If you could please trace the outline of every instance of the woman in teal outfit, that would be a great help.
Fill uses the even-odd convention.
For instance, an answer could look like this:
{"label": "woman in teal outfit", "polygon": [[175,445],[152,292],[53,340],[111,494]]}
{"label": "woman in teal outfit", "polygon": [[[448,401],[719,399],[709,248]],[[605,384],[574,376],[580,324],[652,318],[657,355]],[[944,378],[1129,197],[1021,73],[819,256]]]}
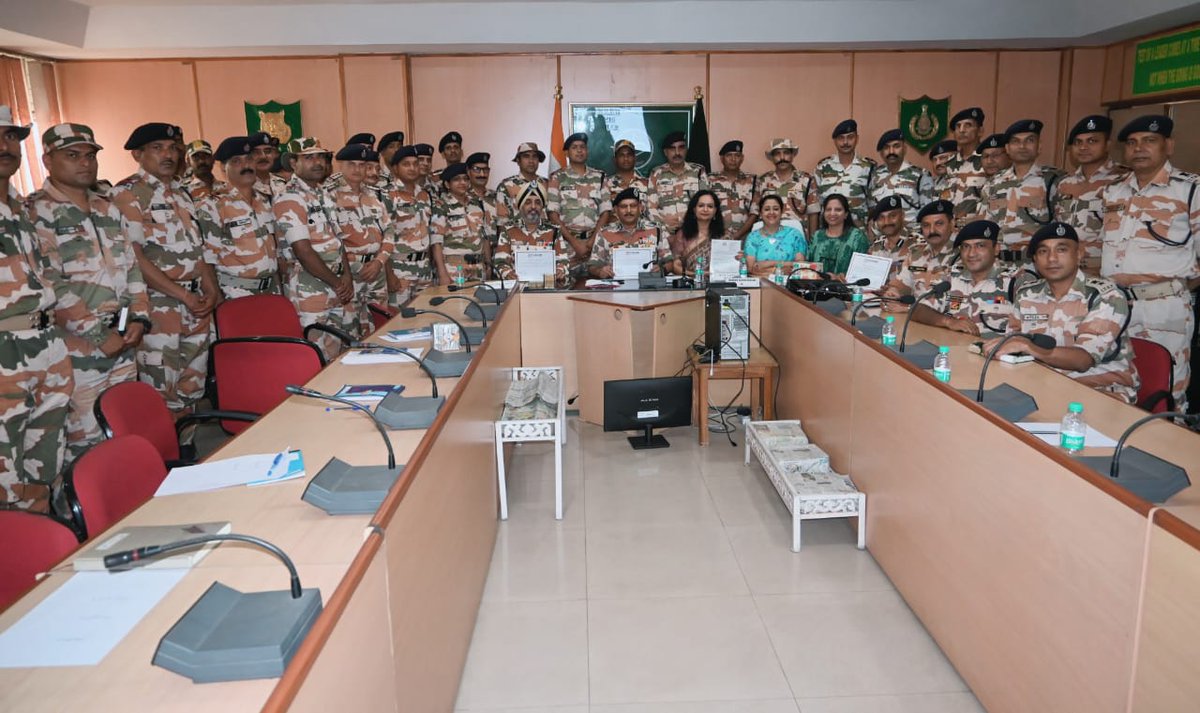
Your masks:
{"label": "woman in teal outfit", "polygon": [[749,234],[746,239],[743,250],[749,273],[756,276],[770,276],[778,265],[782,266],[786,275],[791,272],[791,263],[804,260],[807,249],[807,242],[802,231],[792,227],[781,225],[783,210],[782,200],[776,193],[767,193],[760,201],[760,215],[763,225]]}
{"label": "woman in teal outfit", "polygon": [[854,252],[867,253],[870,245],[869,240],[863,231],[854,225],[846,196],[834,192],[824,199],[822,215],[825,227],[816,231],[808,254],[811,261],[822,263],[823,271],[843,280]]}

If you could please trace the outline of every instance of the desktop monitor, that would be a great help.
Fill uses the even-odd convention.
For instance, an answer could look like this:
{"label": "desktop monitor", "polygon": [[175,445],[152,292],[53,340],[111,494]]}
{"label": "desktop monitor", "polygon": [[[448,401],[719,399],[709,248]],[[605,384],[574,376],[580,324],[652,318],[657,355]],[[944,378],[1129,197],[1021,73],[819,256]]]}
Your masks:
{"label": "desktop monitor", "polygon": [[692,408],[692,379],[688,377],[669,377],[605,381],[604,386],[604,431],[642,430],[644,435],[628,437],[629,442],[634,449],[669,448],[669,442],[661,435],[654,435],[652,429],[690,425]]}

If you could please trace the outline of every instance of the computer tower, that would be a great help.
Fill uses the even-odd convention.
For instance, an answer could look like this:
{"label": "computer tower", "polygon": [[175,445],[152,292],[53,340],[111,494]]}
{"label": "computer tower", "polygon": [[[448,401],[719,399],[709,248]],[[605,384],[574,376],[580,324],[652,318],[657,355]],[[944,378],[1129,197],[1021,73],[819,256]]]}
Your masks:
{"label": "computer tower", "polygon": [[750,344],[749,324],[750,320],[750,301],[748,292],[737,288],[707,289],[705,297],[705,355],[712,354],[712,361],[729,360],[741,360],[747,358]]}

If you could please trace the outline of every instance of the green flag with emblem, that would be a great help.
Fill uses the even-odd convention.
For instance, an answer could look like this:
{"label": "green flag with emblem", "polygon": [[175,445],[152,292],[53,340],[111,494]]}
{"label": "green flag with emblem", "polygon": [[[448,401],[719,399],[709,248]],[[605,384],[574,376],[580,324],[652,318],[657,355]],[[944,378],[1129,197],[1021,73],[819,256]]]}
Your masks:
{"label": "green flag with emblem", "polygon": [[284,104],[273,100],[262,104],[244,102],[246,118],[247,133],[252,134],[264,131],[279,139],[282,146],[292,139],[303,136],[300,101],[289,104]]}
{"label": "green flag with emblem", "polygon": [[950,97],[935,99],[924,95],[917,99],[900,99],[899,116],[899,126],[906,142],[924,154],[936,143],[947,135],[950,103]]}

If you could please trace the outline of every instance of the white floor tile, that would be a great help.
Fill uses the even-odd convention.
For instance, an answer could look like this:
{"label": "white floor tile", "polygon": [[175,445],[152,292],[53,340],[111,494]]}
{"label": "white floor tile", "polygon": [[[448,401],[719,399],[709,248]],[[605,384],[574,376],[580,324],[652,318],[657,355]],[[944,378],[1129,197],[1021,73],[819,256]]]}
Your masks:
{"label": "white floor tile", "polygon": [[583,529],[558,526],[552,519],[539,526],[530,525],[513,527],[511,522],[500,523],[492,561],[483,597],[484,601],[524,601],[582,599],[586,597],[586,555]]}
{"label": "white floor tile", "polygon": [[737,478],[722,478],[705,480],[707,487],[724,525],[729,526],[746,526],[751,525],[782,526],[790,532],[791,524],[791,516],[784,503],[767,478],[764,476],[760,478],[741,479]]}
{"label": "white floor tile", "polygon": [[714,595],[748,595],[749,591],[724,529],[718,526],[681,525],[676,526],[629,525],[587,530],[587,591],[590,598],[627,598]]}
{"label": "white floor tile", "polygon": [[521,708],[474,708],[470,709],[460,708],[455,709],[456,712],[487,713],[589,713],[589,706],[555,706],[553,707]]}
{"label": "white floor tile", "polygon": [[599,527],[623,527],[633,525],[704,525],[721,526],[721,520],[703,479],[666,470],[640,474],[610,470],[600,473],[587,472],[585,479],[585,505],[587,528],[592,529]]}
{"label": "white floor tile", "polygon": [[984,713],[984,709],[970,692],[956,693],[924,694],[897,696],[852,697],[814,699],[801,699],[797,701],[801,713]]}
{"label": "white floor tile", "polygon": [[701,597],[676,599],[594,600],[589,603],[589,654],[591,701],[594,705],[627,702],[653,703],[670,701],[767,700],[792,696],[752,600],[747,597]]}
{"label": "white floor tile", "polygon": [[554,525],[569,528],[583,528],[585,523],[585,492],[584,481],[581,475],[563,475],[563,520],[555,521],[554,479],[552,466],[548,473],[526,472],[510,464],[507,479],[509,517],[505,524],[518,528]]}
{"label": "white floor tile", "polygon": [[457,706],[463,709],[582,705],[588,703],[588,659],[587,604],[583,601],[555,602],[496,602],[482,603],[460,687]]}
{"label": "white floor tile", "polygon": [[725,528],[735,554],[752,594],[778,594],[893,590],[892,584],[867,551],[856,549],[857,535],[846,519],[808,520],[802,525],[803,543],[800,553],[791,552],[791,525],[790,520],[770,526],[763,525]]}
{"label": "white floor tile", "polygon": [[966,687],[949,662],[896,592],[879,591],[757,596],[756,601],[796,698],[966,691]]}
{"label": "white floor tile", "polygon": [[647,703],[592,706],[589,713],[797,713],[796,703],[790,699],[769,701],[720,701],[665,703]]}

